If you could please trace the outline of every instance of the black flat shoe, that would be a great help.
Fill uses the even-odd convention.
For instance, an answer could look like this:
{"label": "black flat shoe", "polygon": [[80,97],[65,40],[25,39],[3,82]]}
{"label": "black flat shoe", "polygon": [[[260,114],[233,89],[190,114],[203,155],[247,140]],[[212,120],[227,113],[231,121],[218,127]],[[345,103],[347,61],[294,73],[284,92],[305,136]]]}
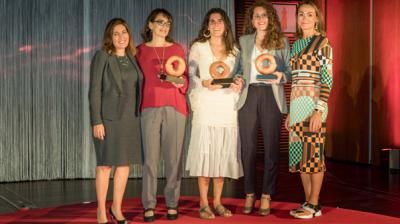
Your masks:
{"label": "black flat shoe", "polygon": [[[179,214],[178,209],[177,207],[167,207],[167,219],[170,220],[175,220],[177,219]],[[172,210],[176,211],[176,213],[172,214],[168,213],[168,211],[169,211]]]}
{"label": "black flat shoe", "polygon": [[[143,213],[144,218],[144,222],[153,222],[155,220],[154,209],[152,208],[148,208],[144,210],[144,215]],[[152,213],[152,215],[150,216],[146,216],[147,211],[148,212],[151,211]]]}
{"label": "black flat shoe", "polygon": [[129,223],[125,220],[127,219],[119,220],[117,219],[113,212],[111,207],[109,208],[109,212],[110,214],[112,219],[117,221],[117,224],[126,224]]}

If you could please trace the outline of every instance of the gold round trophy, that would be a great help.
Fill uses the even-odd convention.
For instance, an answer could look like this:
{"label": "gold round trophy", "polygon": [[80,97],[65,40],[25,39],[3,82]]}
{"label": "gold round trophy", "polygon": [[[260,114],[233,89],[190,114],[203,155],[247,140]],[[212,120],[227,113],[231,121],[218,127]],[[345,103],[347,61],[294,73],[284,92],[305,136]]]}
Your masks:
{"label": "gold round trophy", "polygon": [[257,81],[272,82],[276,82],[276,81],[281,79],[282,77],[281,73],[277,73],[273,74],[276,70],[277,66],[276,61],[274,56],[269,54],[262,54],[257,57],[255,61],[255,65],[256,69],[260,74],[256,76]]}
{"label": "gold round trophy", "polygon": [[186,66],[184,59],[178,56],[172,56],[167,59],[167,60],[164,66],[165,66],[165,70],[167,74],[162,75],[161,74],[160,79],[178,84],[184,84],[184,79],[180,76],[185,72]]}
{"label": "gold round trophy", "polygon": [[217,61],[213,63],[212,63],[209,68],[209,72],[213,79],[211,83],[211,84],[220,85],[224,88],[226,88],[230,87],[230,84],[234,82],[233,78],[228,78],[230,74],[230,69],[228,65],[222,61]]}

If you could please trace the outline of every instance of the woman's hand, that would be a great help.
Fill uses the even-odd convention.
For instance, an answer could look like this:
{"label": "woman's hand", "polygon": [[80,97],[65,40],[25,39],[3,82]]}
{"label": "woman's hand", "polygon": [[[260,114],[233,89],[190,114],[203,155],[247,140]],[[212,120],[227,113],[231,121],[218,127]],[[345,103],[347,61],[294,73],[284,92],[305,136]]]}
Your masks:
{"label": "woman's hand", "polygon": [[99,125],[94,125],[93,128],[93,136],[98,139],[100,140],[104,140],[105,134],[105,129],[103,124],[97,124]]}
{"label": "woman's hand", "polygon": [[[180,84],[172,82],[170,83],[177,88],[181,88],[185,85],[183,84],[185,83],[182,84]],[[182,77],[179,77],[179,78],[184,80],[184,82],[186,82],[185,81]]]}
{"label": "woman's hand", "polygon": [[243,80],[241,77],[237,77],[234,79],[234,83],[231,84],[230,87],[233,91],[238,93],[239,92],[240,92],[243,86],[244,81]]}
{"label": "woman's hand", "polygon": [[322,125],[322,112],[318,111],[314,111],[310,119],[310,132],[318,132],[320,129]]}
{"label": "woman's hand", "polygon": [[290,131],[289,127],[290,115],[288,114],[285,121],[285,124],[284,124],[287,131]]}
{"label": "woman's hand", "polygon": [[209,90],[213,90],[220,89],[223,87],[221,85],[217,85],[211,84],[212,80],[213,79],[209,79],[207,80],[203,80],[202,83],[203,87],[208,88]]}

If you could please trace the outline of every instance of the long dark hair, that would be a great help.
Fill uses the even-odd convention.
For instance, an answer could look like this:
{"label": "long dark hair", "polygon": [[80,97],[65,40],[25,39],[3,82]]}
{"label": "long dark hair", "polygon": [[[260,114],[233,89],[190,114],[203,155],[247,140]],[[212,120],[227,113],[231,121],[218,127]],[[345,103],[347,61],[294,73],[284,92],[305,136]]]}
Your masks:
{"label": "long dark hair", "polygon": [[[326,35],[325,28],[324,20],[321,12],[318,6],[312,1],[302,1],[297,8],[296,13],[296,17],[298,14],[298,12],[301,6],[308,5],[315,9],[316,16],[318,20],[315,28],[317,32],[324,36]],[[296,26],[297,36],[298,38],[302,38],[303,37],[303,33],[300,27],[299,27],[296,22]]]}
{"label": "long dark hair", "polygon": [[166,41],[172,43],[174,42],[173,38],[170,36],[172,32],[173,24],[173,18],[171,14],[165,9],[161,8],[157,8],[153,10],[150,13],[147,18],[144,26],[142,30],[141,35],[143,42],[146,42],[144,43],[151,41],[153,38],[152,32],[150,28],[149,27],[150,22],[154,22],[156,17],[159,15],[161,15],[167,18],[168,22],[172,23],[171,24],[168,34],[166,38]]}
{"label": "long dark hair", "polygon": [[265,36],[261,46],[265,49],[280,49],[285,46],[284,39],[283,40],[284,35],[282,32],[279,18],[275,9],[271,3],[265,1],[259,0],[254,3],[247,11],[245,18],[244,34],[253,34],[256,30],[252,23],[254,12],[255,7],[261,7],[265,9],[267,13],[268,18],[267,35]]}
{"label": "long dark hair", "polygon": [[191,45],[192,45],[196,42],[204,42],[211,38],[210,37],[210,36],[206,34],[209,33],[208,27],[210,18],[211,15],[216,13],[221,15],[222,18],[224,23],[225,31],[225,35],[224,39],[226,55],[233,54],[231,55],[236,55],[235,47],[237,46],[235,38],[232,29],[231,21],[224,10],[220,8],[211,8],[206,14],[202,22],[201,28],[199,32],[197,37],[192,41]]}
{"label": "long dark hair", "polygon": [[124,19],[120,18],[112,18],[108,23],[105,29],[103,37],[102,48],[105,51],[110,54],[115,53],[115,46],[113,45],[113,41],[112,39],[114,27],[118,25],[123,25],[126,29],[129,35],[129,40],[127,48],[125,50],[130,52],[132,55],[136,55],[136,50],[132,35],[129,27],[127,23]]}

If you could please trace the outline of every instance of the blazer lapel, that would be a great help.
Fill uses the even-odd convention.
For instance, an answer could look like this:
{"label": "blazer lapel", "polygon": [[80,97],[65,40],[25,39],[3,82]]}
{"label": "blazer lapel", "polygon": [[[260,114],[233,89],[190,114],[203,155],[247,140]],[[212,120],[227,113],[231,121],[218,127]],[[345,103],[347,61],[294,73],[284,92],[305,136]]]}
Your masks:
{"label": "blazer lapel", "polygon": [[136,70],[139,77],[138,77],[140,80],[143,79],[143,75],[135,59],[132,55],[132,54],[128,52],[128,57],[134,66],[135,70]]}
{"label": "blazer lapel", "polygon": [[127,53],[128,57],[132,63],[134,68],[137,72],[138,76],[137,89],[136,109],[136,115],[139,116],[140,112],[141,98],[142,100],[141,94],[142,96],[143,80],[143,75],[141,70],[135,58],[130,52]]}
{"label": "blazer lapel", "polygon": [[113,76],[117,86],[119,93],[122,94],[122,81],[120,67],[119,69],[118,63],[116,57],[112,56],[110,56],[109,65]]}
{"label": "blazer lapel", "polygon": [[251,66],[252,54],[255,42],[254,43],[255,37],[255,33],[250,35],[249,35],[245,42],[245,49],[248,49],[245,52],[245,57],[248,61],[248,62],[244,64],[249,65],[244,68],[247,71],[244,71],[244,74],[248,74],[248,77],[244,77],[248,79],[250,78]]}

